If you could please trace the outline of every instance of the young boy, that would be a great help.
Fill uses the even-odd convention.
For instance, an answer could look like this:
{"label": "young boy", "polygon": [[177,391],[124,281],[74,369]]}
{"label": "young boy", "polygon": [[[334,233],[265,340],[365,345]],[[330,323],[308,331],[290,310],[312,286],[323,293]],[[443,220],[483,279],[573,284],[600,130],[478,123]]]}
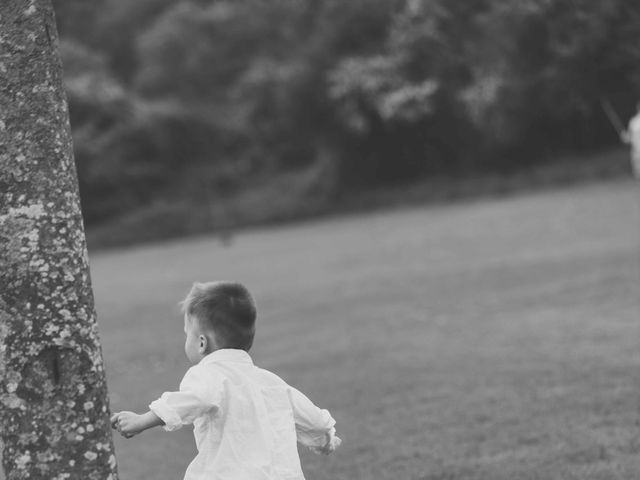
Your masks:
{"label": "young boy", "polygon": [[184,313],[185,354],[193,365],[186,373],[177,392],[167,392],[149,405],[149,411],[141,415],[125,411],[112,414],[111,423],[124,437],[129,438],[151,427],[163,425],[165,430],[171,431],[193,423],[198,454],[187,469],[184,480],[217,479],[259,480],[304,480],[297,449],[296,441],[318,453],[329,454],[342,442],[335,434],[335,421],[327,410],[320,410],[304,395],[271,372],[255,367],[248,353],[254,339],[256,312],[255,304],[248,290],[241,284],[229,282],[195,283],[182,304]]}
{"label": "young boy", "polygon": [[631,145],[631,158],[632,170],[636,178],[640,180],[640,101],[636,106],[636,114],[630,119],[627,130],[623,130],[620,135],[621,141]]}

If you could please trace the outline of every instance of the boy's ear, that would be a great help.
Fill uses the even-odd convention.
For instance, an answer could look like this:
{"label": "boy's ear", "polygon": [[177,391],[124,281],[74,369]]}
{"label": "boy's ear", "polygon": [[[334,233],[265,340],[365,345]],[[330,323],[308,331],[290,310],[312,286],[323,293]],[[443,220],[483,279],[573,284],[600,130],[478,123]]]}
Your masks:
{"label": "boy's ear", "polygon": [[198,349],[200,353],[204,353],[207,352],[209,346],[209,342],[208,338],[204,335],[200,334],[202,335],[199,335],[199,342]]}

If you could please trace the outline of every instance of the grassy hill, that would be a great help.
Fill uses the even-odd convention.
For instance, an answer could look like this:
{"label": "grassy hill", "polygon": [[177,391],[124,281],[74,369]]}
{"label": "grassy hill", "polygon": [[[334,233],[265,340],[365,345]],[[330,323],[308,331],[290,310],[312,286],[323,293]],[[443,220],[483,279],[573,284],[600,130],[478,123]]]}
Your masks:
{"label": "grassy hill", "polygon": [[[257,364],[273,369],[335,415],[344,444],[336,455],[325,459],[304,453],[302,462],[309,480],[460,479],[637,479],[640,471],[640,438],[638,427],[640,308],[640,190],[636,182],[618,181],[495,200],[347,217],[283,228],[245,231],[226,249],[213,236],[92,255],[92,270],[113,409],[142,410],[165,389],[175,389],[187,365],[183,352],[182,326],[176,303],[195,280],[230,278],[242,280],[255,292],[260,308],[259,328],[253,355]],[[168,434],[159,429],[130,440],[115,440],[122,480],[180,479],[195,450],[190,430]]]}
{"label": "grassy hill", "polygon": [[[255,292],[260,309],[259,330],[253,354],[257,364],[275,370],[335,415],[345,445],[330,459],[304,454],[304,465],[309,479],[464,479],[637,478],[640,471],[640,439],[637,426],[639,353],[640,195],[637,182],[625,181],[449,207],[420,208],[331,220],[289,227],[244,232],[229,249],[210,236],[158,246],[102,253],[92,257],[92,268],[113,409],[142,409],[165,389],[175,388],[187,366],[182,349],[182,326],[176,305],[194,280],[229,278],[243,280]],[[195,451],[189,430],[168,434],[158,429],[131,440],[116,440],[122,480],[178,479]]]}

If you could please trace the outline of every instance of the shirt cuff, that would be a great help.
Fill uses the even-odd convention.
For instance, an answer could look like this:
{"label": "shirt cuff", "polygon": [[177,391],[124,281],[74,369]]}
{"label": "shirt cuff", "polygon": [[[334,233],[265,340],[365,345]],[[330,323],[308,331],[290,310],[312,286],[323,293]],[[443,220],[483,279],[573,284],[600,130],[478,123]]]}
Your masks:
{"label": "shirt cuff", "polygon": [[149,405],[149,409],[161,419],[165,424],[162,428],[167,431],[173,431],[182,427],[182,422],[180,417],[177,412],[173,409],[161,398],[154,401]]}
{"label": "shirt cuff", "polygon": [[335,427],[336,423],[335,419],[332,417],[328,410],[325,409],[321,410],[323,428],[313,429],[304,433],[305,438],[301,443],[305,444],[312,452],[319,454],[328,454],[334,451],[341,444],[341,439],[335,435],[336,431]]}

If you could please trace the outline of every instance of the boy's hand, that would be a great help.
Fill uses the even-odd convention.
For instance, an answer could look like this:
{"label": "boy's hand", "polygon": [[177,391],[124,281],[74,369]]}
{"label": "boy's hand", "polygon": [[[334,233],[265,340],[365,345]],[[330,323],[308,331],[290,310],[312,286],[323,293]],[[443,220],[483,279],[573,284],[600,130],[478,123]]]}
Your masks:
{"label": "boy's hand", "polygon": [[111,416],[110,421],[112,428],[117,430],[120,434],[126,438],[130,438],[150,428],[157,426],[164,425],[164,421],[151,411],[141,415],[128,411],[123,411],[114,414]]}
{"label": "boy's hand", "polygon": [[314,452],[319,454],[328,455],[334,452],[340,445],[342,441],[337,435],[333,434],[326,434],[326,442],[324,446],[313,449]]}
{"label": "boy's hand", "polygon": [[113,414],[110,420],[112,428],[117,430],[124,438],[130,438],[140,433],[145,429],[140,420],[142,416],[133,412],[123,411]]}

